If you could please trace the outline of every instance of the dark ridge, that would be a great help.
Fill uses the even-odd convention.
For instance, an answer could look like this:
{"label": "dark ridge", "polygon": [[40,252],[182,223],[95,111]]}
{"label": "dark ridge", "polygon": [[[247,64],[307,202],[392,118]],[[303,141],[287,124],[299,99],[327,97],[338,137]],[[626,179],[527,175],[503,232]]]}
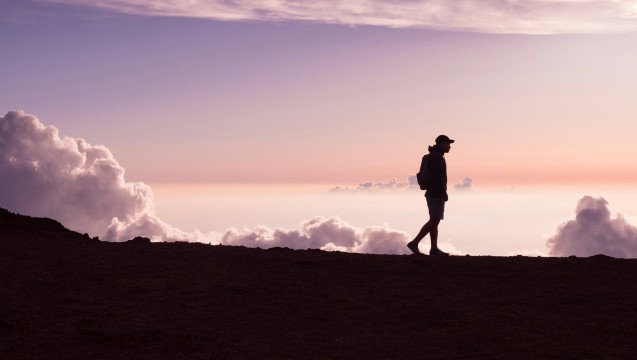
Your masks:
{"label": "dark ridge", "polygon": [[591,256],[588,258],[596,259],[600,259],[604,260],[607,259],[615,259],[615,258],[608,255],[602,254],[598,254],[596,255]]}
{"label": "dark ridge", "polygon": [[316,250],[262,249],[182,243],[151,243],[143,238],[121,243],[100,242],[68,230],[51,220],[26,217],[0,210],[0,359],[453,359],[633,359],[637,334],[637,261],[595,256],[591,258],[553,258],[464,256],[447,258],[354,254]]}
{"label": "dark ridge", "polygon": [[53,219],[45,218],[36,218],[12,213],[6,209],[0,208],[0,228],[4,230],[23,231],[43,231],[60,232],[69,231],[61,224]]}

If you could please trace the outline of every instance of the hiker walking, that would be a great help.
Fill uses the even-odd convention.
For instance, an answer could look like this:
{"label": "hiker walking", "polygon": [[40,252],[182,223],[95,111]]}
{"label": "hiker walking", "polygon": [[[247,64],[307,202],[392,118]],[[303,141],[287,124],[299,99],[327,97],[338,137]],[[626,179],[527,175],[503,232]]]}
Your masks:
{"label": "hiker walking", "polygon": [[436,144],[428,148],[430,154],[423,156],[419,174],[417,175],[419,184],[421,189],[426,190],[425,195],[429,212],[429,220],[421,229],[417,236],[406,245],[413,254],[421,254],[418,248],[420,241],[429,233],[432,244],[428,255],[447,256],[449,254],[440,250],[437,245],[438,233],[438,226],[440,222],[444,217],[445,202],[448,201],[447,186],[447,179],[446,162],[443,154],[450,152],[451,144],[456,142],[445,135],[440,135],[435,139]]}

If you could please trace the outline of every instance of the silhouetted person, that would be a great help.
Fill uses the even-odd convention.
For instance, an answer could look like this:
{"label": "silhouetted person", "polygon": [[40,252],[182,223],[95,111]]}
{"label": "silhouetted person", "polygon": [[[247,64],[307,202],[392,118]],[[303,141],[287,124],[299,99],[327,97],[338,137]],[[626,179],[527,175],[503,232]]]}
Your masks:
{"label": "silhouetted person", "polygon": [[438,233],[438,226],[440,222],[444,217],[445,202],[448,201],[446,162],[443,154],[450,152],[451,145],[454,141],[445,135],[441,135],[436,138],[434,146],[429,146],[429,155],[427,160],[423,159],[423,163],[421,166],[421,172],[424,170],[428,175],[428,184],[425,195],[429,212],[429,220],[421,229],[417,236],[406,246],[415,254],[421,254],[418,248],[419,242],[428,234],[430,234],[431,246],[429,254],[432,255],[447,256],[448,254],[440,250],[437,245]]}

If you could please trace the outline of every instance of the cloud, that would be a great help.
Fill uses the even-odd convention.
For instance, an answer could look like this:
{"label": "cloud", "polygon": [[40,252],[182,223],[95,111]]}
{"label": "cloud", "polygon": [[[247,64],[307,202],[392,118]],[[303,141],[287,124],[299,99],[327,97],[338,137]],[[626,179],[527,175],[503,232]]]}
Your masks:
{"label": "cloud", "polygon": [[[327,192],[334,193],[368,193],[392,191],[417,190],[420,191],[416,176],[413,175],[408,177],[407,182],[399,182],[396,178],[392,178],[389,182],[376,182],[370,181],[359,184],[354,188],[338,186],[332,188]],[[471,190],[473,178],[465,177],[461,182],[454,185],[455,190],[462,191],[467,191]]]}
{"label": "cloud", "polygon": [[123,241],[138,235],[150,236],[159,241],[194,241],[203,239],[197,234],[183,232],[161,221],[155,214],[153,194],[149,186],[140,182],[126,182],[124,178],[125,171],[115,159],[109,149],[100,145],[92,145],[80,138],[60,137],[57,128],[43,125],[37,118],[19,111],[13,111],[0,118],[0,205],[20,213],[54,218],[74,230],[98,235],[108,241]]}
{"label": "cloud", "polygon": [[470,191],[472,186],[472,178],[468,177],[465,177],[461,182],[454,185],[454,189],[457,191]]}
{"label": "cloud", "polygon": [[[376,182],[370,181],[363,183],[359,184],[356,188],[352,188],[337,186],[329,190],[329,192],[336,193],[364,193],[373,192],[390,191],[412,189],[414,188],[411,177],[410,176],[407,183],[399,182],[394,178],[387,182]],[[416,181],[415,188],[419,188]]]}
{"label": "cloud", "polygon": [[637,27],[637,7],[632,0],[468,0],[459,1],[439,0],[360,0],[356,1],[344,0],[310,1],[286,0],[269,1],[253,0],[192,0],[188,1],[172,0],[40,0],[53,3],[92,6],[122,13],[149,16],[167,16],[203,18],[225,21],[307,21],[332,24],[381,26],[393,28],[416,28],[489,33],[545,34],[568,33],[609,33],[634,31]]}
{"label": "cloud", "polygon": [[408,177],[408,184],[409,188],[418,189],[418,190],[420,189],[416,175],[412,175]]}
{"label": "cloud", "polygon": [[[43,125],[36,117],[20,111],[11,111],[0,119],[0,207],[23,214],[54,218],[73,230],[100,236],[105,241],[125,241],[138,236],[146,236],[155,241],[191,241],[267,248],[272,247],[287,247],[295,249],[319,248],[329,250],[384,254],[407,254],[406,244],[410,239],[407,233],[385,227],[357,228],[336,217],[314,217],[301,223],[301,230],[276,229],[260,226],[253,229],[230,229],[220,232],[203,233],[199,231],[187,232],[167,224],[156,216],[153,192],[149,186],[141,182],[127,182],[124,177],[125,171],[105,146],[92,145],[80,138],[60,137],[57,127]],[[388,183],[370,187],[395,187],[398,183],[394,179]]]}
{"label": "cloud", "polygon": [[575,212],[575,218],[566,221],[558,226],[555,232],[546,242],[551,256],[590,256],[598,254],[604,254],[615,257],[626,258],[632,258],[637,257],[637,227],[627,222],[621,214],[612,217],[607,201],[603,197],[597,198],[586,196],[579,200]]}
{"label": "cloud", "polygon": [[453,244],[449,242],[441,241],[439,241],[438,246],[440,249],[450,254],[451,255],[461,256],[468,255]]}
{"label": "cloud", "polygon": [[286,247],[295,249],[319,248],[324,250],[380,254],[407,254],[408,250],[405,245],[410,240],[408,234],[385,227],[371,227],[363,229],[355,227],[343,221],[338,217],[315,217],[301,224],[301,230],[287,230],[281,229],[273,230],[266,227],[259,227],[253,230],[240,231],[233,229],[228,230],[221,239],[221,243],[229,245],[239,245],[264,248],[277,247]]}

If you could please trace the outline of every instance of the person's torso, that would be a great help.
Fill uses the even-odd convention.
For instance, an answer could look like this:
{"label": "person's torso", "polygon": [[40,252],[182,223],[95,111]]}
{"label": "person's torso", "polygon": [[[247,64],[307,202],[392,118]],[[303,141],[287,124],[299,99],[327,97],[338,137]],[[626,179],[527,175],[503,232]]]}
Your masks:
{"label": "person's torso", "polygon": [[[436,197],[443,198],[446,200],[448,199],[447,190],[447,170],[446,161],[443,154],[436,150],[432,150],[429,154],[433,161],[429,162],[430,169],[429,169],[432,176],[429,189],[426,191],[425,196],[430,197]],[[439,169],[432,169],[431,166],[437,166]]]}

